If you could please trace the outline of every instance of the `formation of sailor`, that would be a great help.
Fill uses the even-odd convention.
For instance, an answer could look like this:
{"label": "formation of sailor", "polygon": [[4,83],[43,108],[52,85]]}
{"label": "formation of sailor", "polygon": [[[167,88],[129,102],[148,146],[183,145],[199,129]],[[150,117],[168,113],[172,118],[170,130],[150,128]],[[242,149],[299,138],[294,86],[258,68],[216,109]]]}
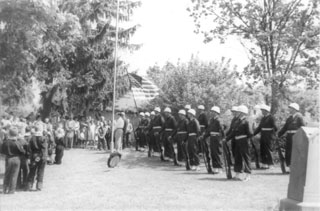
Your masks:
{"label": "formation of sailor", "polygon": [[[235,173],[233,179],[238,180],[246,181],[250,180],[251,170],[251,163],[249,143],[254,136],[260,134],[260,152],[262,169],[268,169],[273,167],[273,145],[277,136],[281,136],[285,135],[286,139],[285,158],[287,166],[290,166],[290,161],[292,146],[292,136],[304,123],[298,104],[292,102],[289,106],[291,115],[287,119],[285,124],[277,134],[277,126],[275,118],[271,114],[270,107],[266,105],[260,106],[262,117],[258,126],[254,131],[248,119],[249,110],[245,105],[233,106],[231,110],[233,116],[229,127],[223,125],[220,116],[221,112],[220,107],[216,106],[211,107],[210,112],[210,116],[206,114],[204,105],[197,106],[197,111],[188,105],[178,111],[177,116],[173,115],[171,109],[167,106],[162,113],[160,107],[156,107],[151,113],[140,113],[139,125],[137,130],[142,130],[146,132],[138,139],[146,139],[148,146],[148,157],[152,156],[155,151],[160,152],[160,161],[167,161],[172,160],[175,166],[181,166],[184,160],[186,170],[200,171],[200,158],[203,157],[209,174],[218,174],[222,172],[225,164],[232,165]],[[229,153],[229,144],[231,147],[231,153]],[[226,155],[230,156],[225,160]],[[223,151],[228,149],[228,153]],[[222,147],[226,145],[226,149]]]}

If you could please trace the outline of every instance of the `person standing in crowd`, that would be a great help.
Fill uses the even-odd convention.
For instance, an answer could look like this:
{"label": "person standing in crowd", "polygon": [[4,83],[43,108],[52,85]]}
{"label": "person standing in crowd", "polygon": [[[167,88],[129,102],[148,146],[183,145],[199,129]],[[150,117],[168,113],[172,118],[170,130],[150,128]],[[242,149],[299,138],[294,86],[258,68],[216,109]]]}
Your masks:
{"label": "person standing in crowd", "polygon": [[153,120],[152,127],[152,132],[155,138],[156,145],[160,152],[160,160],[163,161],[164,161],[164,157],[163,153],[164,153],[161,146],[162,145],[161,140],[161,136],[160,131],[161,133],[162,128],[164,125],[164,120],[160,113],[161,111],[160,107],[155,107],[154,111],[155,113],[154,122]]}
{"label": "person standing in crowd", "polygon": [[[119,112],[117,113],[118,117],[115,121],[113,126],[114,132],[114,147],[112,147],[110,148],[114,150],[111,152],[115,151],[120,152],[122,151],[122,144],[123,132],[124,124],[123,113],[121,112]],[[112,146],[113,144],[113,139],[111,144]]]}
{"label": "person standing in crowd", "polygon": [[150,156],[153,156],[153,154],[156,150],[157,152],[159,151],[156,146],[155,138],[152,130],[152,127],[154,123],[155,113],[156,112],[152,111],[150,113],[150,123],[148,129],[149,142],[148,147],[149,147],[148,150],[148,154],[149,152]]}
{"label": "person standing in crowd", "polygon": [[297,131],[300,127],[305,126],[305,125],[302,114],[299,112],[300,108],[298,104],[296,103],[292,103],[289,105],[289,109],[290,115],[287,119],[284,126],[281,129],[278,134],[278,138],[279,137],[283,136],[286,132],[286,138],[285,157],[286,165],[290,168],[291,160],[292,144],[293,136]]}
{"label": "person standing in crowd", "polygon": [[[200,125],[200,134],[198,144],[198,153],[200,153],[204,152],[203,156],[206,156],[206,159],[209,163],[210,159],[209,146],[208,140],[204,138],[204,135],[206,130],[208,126],[208,118],[205,112],[205,108],[203,105],[199,105],[198,108],[199,115],[198,117],[198,121]],[[207,169],[208,171],[211,169]]]}
{"label": "person standing in crowd", "polygon": [[125,149],[126,145],[126,131],[127,133],[126,129],[127,131],[128,120],[125,114],[125,112],[122,112],[122,114],[124,122],[123,134],[122,141],[122,149]]}
{"label": "person standing in crowd", "polygon": [[45,118],[44,127],[44,136],[47,140],[48,144],[48,154],[47,161],[49,165],[53,164],[54,162],[53,156],[54,152],[55,144],[53,131],[53,127],[51,123],[50,122],[49,118]]}
{"label": "person standing in crowd", "polygon": [[[95,136],[96,126],[93,119],[89,116],[88,119],[88,136],[87,141],[89,145],[93,146],[94,144]],[[87,146],[87,143],[86,144]]]}
{"label": "person standing in crowd", "polygon": [[112,131],[111,122],[112,121],[108,120],[106,126],[106,137],[105,135],[106,139],[106,142],[108,150],[112,149],[111,148],[111,133]]}
{"label": "person standing in crowd", "polygon": [[56,152],[55,156],[55,160],[54,164],[56,164],[60,165],[62,163],[62,159],[64,154],[65,143],[64,141],[65,133],[64,129],[63,124],[59,124],[58,127],[55,132],[55,141],[56,147],[55,152]]}
{"label": "person standing in crowd", "polygon": [[80,129],[80,117],[75,117],[74,120],[74,142],[76,148],[77,146],[77,149],[80,145],[79,141]]}
{"label": "person standing in crowd", "polygon": [[0,153],[5,155],[6,156],[5,161],[5,174],[4,178],[3,185],[4,194],[14,194],[16,190],[17,181],[20,168],[20,156],[24,155],[25,154],[25,150],[23,148],[21,144],[18,140],[18,128],[14,126],[13,126],[9,129],[8,136],[0,147]]}
{"label": "person standing in crowd", "polygon": [[28,186],[28,178],[30,170],[28,160],[30,156],[29,143],[29,138],[27,132],[28,134],[30,130],[29,128],[25,128],[25,132],[23,134],[19,134],[18,137],[18,141],[24,150],[25,152],[24,154],[20,155],[20,167],[18,179],[18,188],[20,189],[27,190]]}
{"label": "person standing in crowd", "polygon": [[240,177],[240,173],[245,172],[245,177],[242,181],[246,181],[250,180],[251,168],[250,162],[249,147],[249,141],[248,139],[252,137],[253,133],[248,121],[246,118],[249,112],[247,107],[243,105],[242,105],[237,108],[239,114],[237,123],[231,133],[227,138],[226,140],[228,141],[234,138],[235,140],[235,159],[234,170],[236,174],[234,178],[236,180],[241,180]]}
{"label": "person standing in crowd", "polygon": [[209,143],[210,149],[210,154],[212,162],[212,166],[213,170],[211,168],[210,164],[210,160],[208,160],[208,172],[211,173],[217,174],[222,172],[222,166],[223,168],[222,161],[222,139],[224,136],[224,131],[219,119],[220,112],[220,108],[216,106],[211,107],[212,117],[206,130],[204,138],[205,139],[209,137],[210,141]]}
{"label": "person standing in crowd", "polygon": [[179,166],[179,164],[177,160],[177,154],[175,154],[174,149],[174,142],[173,138],[172,138],[177,128],[177,123],[171,113],[171,110],[168,106],[166,109],[165,107],[164,113],[165,121],[163,129],[163,138],[164,152],[164,156],[169,158],[173,158],[174,164],[174,165]]}
{"label": "person standing in crowd", "polygon": [[137,129],[135,130],[136,136],[136,151],[138,151],[140,147],[144,147],[145,145],[145,136],[144,132],[145,126],[145,114],[142,112],[140,112],[139,115],[139,120]]}
{"label": "person standing in crowd", "polygon": [[72,149],[73,147],[73,143],[75,132],[75,120],[74,122],[73,117],[71,114],[71,117],[66,116],[66,123],[65,127],[66,131],[66,145],[67,149]]}
{"label": "person standing in crowd", "polygon": [[188,136],[187,132],[188,128],[187,129],[189,121],[188,120],[186,117],[186,111],[184,110],[179,110],[178,114],[179,116],[179,120],[177,126],[177,131],[176,129],[173,135],[172,134],[174,141],[174,146],[175,154],[177,155],[178,165],[180,165],[179,162],[183,161],[184,159],[188,159],[186,157],[186,153],[187,153],[184,146],[185,146]]}
{"label": "person standing in crowd", "polygon": [[97,124],[99,124],[98,127],[98,150],[106,150],[106,142],[105,138],[106,132],[107,132],[103,121],[101,121]]}
{"label": "person standing in crowd", "polygon": [[198,138],[201,132],[200,125],[197,119],[196,118],[196,112],[194,109],[190,109],[189,111],[188,109],[188,115],[190,119],[188,126],[188,140],[187,138],[188,151],[190,166],[191,170],[194,170],[199,171],[200,169],[200,161],[198,153]]}
{"label": "person standing in crowd", "polygon": [[151,122],[150,118],[150,114],[149,112],[145,112],[145,116],[143,124],[144,125],[143,132],[144,137],[146,141],[146,143],[148,147],[148,157],[151,157],[151,151],[149,150],[150,148],[150,141],[149,130]]}
{"label": "person standing in crowd", "polygon": [[255,129],[254,134],[254,136],[258,134],[259,133],[261,134],[260,141],[260,150],[262,166],[263,169],[268,169],[274,165],[273,161],[272,152],[272,147],[273,143],[275,140],[276,136],[275,134],[277,130],[275,119],[270,113],[270,107],[266,105],[261,105],[260,108],[263,115],[263,117],[260,122],[259,126]]}
{"label": "person standing in crowd", "polygon": [[133,131],[133,127],[132,123],[131,123],[129,118],[127,118],[127,125],[125,137],[125,142],[124,140],[125,144],[125,147],[129,147],[131,143],[130,136],[131,138],[131,134]]}
{"label": "person standing in crowd", "polygon": [[[239,114],[237,109],[239,108],[235,106],[234,105],[231,109],[231,110],[233,117],[231,121],[230,126],[227,132],[226,133],[226,137],[230,136],[232,132],[235,128],[235,126],[237,123]],[[231,150],[233,158],[235,158],[235,140],[233,137],[231,140]]]}
{"label": "person standing in crowd", "polygon": [[28,190],[32,189],[36,174],[37,174],[37,180],[36,189],[40,191],[41,189],[42,191],[43,183],[44,173],[47,160],[47,156],[48,146],[47,140],[43,136],[43,127],[44,129],[43,122],[40,120],[40,116],[37,116],[37,121],[34,123],[35,127],[35,134],[31,139],[29,144],[30,148],[30,160],[31,162],[30,167],[30,171],[28,181]]}

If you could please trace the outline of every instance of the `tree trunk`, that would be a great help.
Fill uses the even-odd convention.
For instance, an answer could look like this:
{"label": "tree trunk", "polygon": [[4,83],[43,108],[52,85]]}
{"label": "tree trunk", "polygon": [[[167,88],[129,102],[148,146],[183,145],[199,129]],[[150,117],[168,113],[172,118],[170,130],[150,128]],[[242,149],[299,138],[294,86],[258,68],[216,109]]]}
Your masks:
{"label": "tree trunk", "polygon": [[271,113],[272,115],[276,114],[279,108],[279,104],[280,96],[279,87],[277,83],[278,82],[272,81],[271,88]]}

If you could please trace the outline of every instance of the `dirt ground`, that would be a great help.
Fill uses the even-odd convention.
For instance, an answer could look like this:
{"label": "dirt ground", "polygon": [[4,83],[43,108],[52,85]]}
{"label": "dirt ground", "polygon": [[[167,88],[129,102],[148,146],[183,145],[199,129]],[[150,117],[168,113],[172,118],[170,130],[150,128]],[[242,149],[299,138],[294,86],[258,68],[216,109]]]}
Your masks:
{"label": "dirt ground", "polygon": [[[167,163],[160,162],[158,156],[148,158],[145,152],[137,152],[132,149],[126,149],[122,160],[119,166],[113,169],[108,169],[107,164],[108,153],[91,150],[75,149],[65,152],[62,165],[46,166],[45,172],[44,189],[40,192],[17,192],[13,195],[0,194],[0,211],[15,210],[246,210],[277,210],[280,199],[286,198],[289,176],[281,174],[279,166],[272,170],[253,170],[251,181],[246,182],[227,180],[225,174],[213,175],[207,174],[202,163],[201,171],[185,171],[185,167],[174,167],[171,162]],[[0,162],[0,193],[2,190],[2,186],[4,163],[3,158]]]}

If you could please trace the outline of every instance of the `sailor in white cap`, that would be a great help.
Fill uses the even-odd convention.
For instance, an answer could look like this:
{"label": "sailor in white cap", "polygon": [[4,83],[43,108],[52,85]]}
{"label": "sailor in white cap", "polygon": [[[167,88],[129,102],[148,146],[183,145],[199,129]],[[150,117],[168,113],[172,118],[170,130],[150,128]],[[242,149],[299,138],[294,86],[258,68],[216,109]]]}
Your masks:
{"label": "sailor in white cap", "polygon": [[[231,110],[233,117],[230,124],[229,128],[226,133],[226,136],[229,136],[234,129],[236,124],[238,120],[239,113],[238,111],[238,107],[236,106],[232,106]],[[231,148],[233,159],[235,156],[235,139],[232,139],[231,142]]]}
{"label": "sailor in white cap", "polygon": [[[188,136],[187,131],[187,127],[189,122],[187,118],[186,117],[186,111],[184,110],[179,110],[178,115],[179,115],[179,119],[177,127],[173,135],[174,141],[174,145],[175,153],[177,154],[178,165],[180,165],[178,162],[180,162],[185,159],[188,159],[186,158],[187,154],[186,147],[186,143]],[[190,168],[190,167],[191,166],[187,167]]]}
{"label": "sailor in white cap", "polygon": [[300,111],[300,108],[298,104],[296,103],[292,103],[289,105],[290,113],[291,114],[286,121],[285,125],[282,127],[278,134],[279,137],[283,136],[286,132],[286,138],[285,157],[286,165],[289,166],[290,166],[291,160],[292,142],[292,138],[293,136],[299,128],[305,125],[302,114],[298,111]]}
{"label": "sailor in white cap", "polygon": [[161,133],[163,126],[164,128],[164,119],[160,113],[161,111],[160,107],[156,107],[154,110],[155,114],[154,120],[152,122],[152,126],[151,124],[152,130],[152,132],[155,139],[155,144],[156,144],[155,148],[159,151],[160,151],[160,157],[161,161],[164,161],[163,151],[161,149],[161,140],[160,131]]}
{"label": "sailor in white cap", "polygon": [[173,158],[174,162],[174,165],[178,166],[177,155],[174,150],[174,141],[172,137],[176,131],[177,127],[177,123],[171,113],[171,109],[168,107],[164,109],[164,111],[165,123],[163,129],[163,142],[164,152],[164,156],[169,158]]}
{"label": "sailor in white cap", "polygon": [[210,120],[207,130],[206,130],[204,138],[206,138],[210,137],[209,142],[210,149],[210,153],[212,164],[213,172],[210,165],[210,158],[209,156],[208,163],[208,173],[212,173],[216,174],[217,173],[221,173],[222,171],[223,164],[222,163],[222,139],[224,136],[224,131],[219,119],[220,112],[220,108],[216,106],[211,107],[212,117]]}
{"label": "sailor in white cap", "polygon": [[[202,105],[200,105],[196,108],[198,108],[198,112],[199,114],[198,119],[200,126],[201,134],[200,139],[198,143],[199,145],[199,149],[198,153],[200,153],[204,152],[203,156],[209,157],[209,148],[208,143],[203,138],[206,128],[207,130],[208,124],[208,118],[205,112],[205,107]],[[205,149],[202,149],[203,148]]]}
{"label": "sailor in white cap", "polygon": [[187,129],[188,127],[188,140],[187,138],[188,151],[190,166],[191,170],[195,170],[199,171],[200,169],[200,162],[198,152],[198,138],[200,134],[200,125],[197,119],[196,118],[196,112],[194,109],[190,109],[188,112],[190,120]]}
{"label": "sailor in white cap", "polygon": [[275,132],[277,131],[277,127],[275,122],[275,118],[270,114],[270,107],[266,105],[261,105],[260,108],[263,115],[263,116],[258,127],[256,128],[254,132],[254,136],[258,134],[259,133],[261,134],[260,139],[260,151],[262,166],[263,169],[269,169],[274,163],[273,164],[272,149],[272,145],[275,139]]}
{"label": "sailor in white cap", "polygon": [[154,128],[152,128],[154,124],[155,113],[156,112],[152,111],[150,113],[150,122],[148,128],[148,137],[149,135],[148,140],[149,140],[148,147],[148,157],[154,156],[153,155],[154,151],[156,148],[156,144],[154,135],[152,129]]}
{"label": "sailor in white cap", "polygon": [[235,139],[235,157],[234,170],[236,173],[234,179],[238,180],[242,180],[240,178],[240,173],[245,172],[245,177],[242,181],[246,181],[250,180],[251,169],[250,165],[251,159],[250,161],[249,146],[249,141],[248,139],[252,137],[252,131],[248,121],[246,118],[249,112],[247,107],[244,105],[242,105],[238,107],[238,109],[239,115],[237,123],[232,131],[229,135],[226,140],[229,141],[227,140]]}

